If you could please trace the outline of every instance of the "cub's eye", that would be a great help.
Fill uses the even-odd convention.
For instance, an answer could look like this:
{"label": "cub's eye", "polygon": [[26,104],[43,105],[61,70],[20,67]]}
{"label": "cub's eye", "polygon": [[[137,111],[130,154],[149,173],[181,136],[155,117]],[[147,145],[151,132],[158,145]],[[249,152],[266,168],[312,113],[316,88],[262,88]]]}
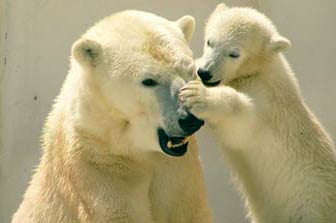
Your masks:
{"label": "cub's eye", "polygon": [[147,87],[153,87],[159,84],[158,83],[158,82],[150,78],[146,78],[148,79],[144,79],[142,82],[143,85]]}
{"label": "cub's eye", "polygon": [[232,58],[239,58],[240,56],[239,52],[237,51],[234,51],[230,52],[228,56]]}
{"label": "cub's eye", "polygon": [[207,40],[207,45],[208,47],[212,47],[213,45],[211,41],[209,40]]}

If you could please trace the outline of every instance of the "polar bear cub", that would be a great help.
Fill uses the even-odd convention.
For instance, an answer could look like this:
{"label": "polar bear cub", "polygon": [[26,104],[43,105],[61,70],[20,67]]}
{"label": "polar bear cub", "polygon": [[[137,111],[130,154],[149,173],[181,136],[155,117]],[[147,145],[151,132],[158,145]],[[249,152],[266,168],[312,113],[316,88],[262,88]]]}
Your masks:
{"label": "polar bear cub", "polygon": [[193,81],[183,88],[180,94],[180,99],[191,112],[198,117],[204,119],[213,130],[222,145],[222,149],[229,165],[237,176],[253,222],[262,223],[325,223],[336,222],[336,153],[332,141],[316,118],[304,102],[294,75],[282,52],[290,47],[290,42],[279,34],[272,22],[262,14],[253,9],[245,8],[228,8],[224,4],[220,4],[211,15],[206,27],[204,54],[198,61],[198,74],[203,84],[199,81]]}

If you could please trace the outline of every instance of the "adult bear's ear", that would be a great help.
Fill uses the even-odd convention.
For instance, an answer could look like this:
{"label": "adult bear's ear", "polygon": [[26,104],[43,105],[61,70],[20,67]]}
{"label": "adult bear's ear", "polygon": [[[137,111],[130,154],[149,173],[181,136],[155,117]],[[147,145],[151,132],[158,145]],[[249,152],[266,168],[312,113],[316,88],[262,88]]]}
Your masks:
{"label": "adult bear's ear", "polygon": [[276,35],[272,37],[270,43],[270,47],[273,52],[279,52],[286,51],[291,46],[291,42],[286,38],[279,35]]}
{"label": "adult bear's ear", "polygon": [[194,33],[195,25],[195,21],[194,17],[190,16],[191,15],[186,15],[177,20],[176,23],[178,26],[182,31],[188,43],[191,41],[193,33]]}
{"label": "adult bear's ear", "polygon": [[87,39],[81,38],[74,43],[72,47],[72,56],[77,62],[83,66],[89,67],[95,67],[98,63],[100,60],[102,52],[102,48],[100,44],[95,41]]}

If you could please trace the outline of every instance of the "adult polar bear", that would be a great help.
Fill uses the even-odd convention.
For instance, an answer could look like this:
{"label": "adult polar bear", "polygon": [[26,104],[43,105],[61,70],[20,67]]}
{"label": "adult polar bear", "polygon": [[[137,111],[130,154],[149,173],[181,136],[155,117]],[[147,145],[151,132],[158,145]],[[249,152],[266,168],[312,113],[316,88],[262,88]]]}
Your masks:
{"label": "adult polar bear", "polygon": [[[202,125],[202,121],[195,118],[178,106],[177,93],[187,78],[191,77],[194,69],[192,54],[186,43],[191,39],[194,28],[194,19],[186,15],[174,23],[152,14],[136,11],[124,11],[104,19],[92,27],[73,45],[72,52],[71,68],[58,98],[48,118],[44,131],[42,159],[25,194],[23,201],[13,218],[13,223],[100,222],[113,222],[117,223],[184,222],[202,223],[211,222],[211,214],[208,207],[201,166],[195,140],[191,137],[188,153],[186,136],[190,135]],[[184,157],[174,158],[168,155]]]}
{"label": "adult polar bear", "polygon": [[281,52],[287,49],[290,44],[288,40],[280,35],[270,20],[256,10],[245,8],[228,8],[221,3],[211,16],[206,27],[204,55],[198,60],[199,68],[198,73],[204,84],[217,87],[206,88],[200,82],[192,81],[181,91],[181,99],[188,108],[197,116],[206,120],[214,131],[223,145],[222,149],[226,159],[236,175],[241,186],[254,222],[259,223],[327,223],[336,222],[336,153],[333,143],[304,102],[299,92],[297,82],[286,60]]}

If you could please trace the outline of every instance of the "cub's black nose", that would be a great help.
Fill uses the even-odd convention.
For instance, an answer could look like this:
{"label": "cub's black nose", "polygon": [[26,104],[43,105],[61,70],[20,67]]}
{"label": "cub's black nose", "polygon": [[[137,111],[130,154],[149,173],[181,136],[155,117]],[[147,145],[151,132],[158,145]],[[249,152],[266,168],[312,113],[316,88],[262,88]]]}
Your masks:
{"label": "cub's black nose", "polygon": [[210,72],[210,71],[199,68],[197,72],[200,78],[204,81],[209,81],[212,77],[211,73]]}
{"label": "cub's black nose", "polygon": [[181,128],[187,135],[191,135],[198,130],[204,125],[204,121],[197,118],[193,115],[189,113],[187,117],[183,119],[179,119],[178,122]]}

